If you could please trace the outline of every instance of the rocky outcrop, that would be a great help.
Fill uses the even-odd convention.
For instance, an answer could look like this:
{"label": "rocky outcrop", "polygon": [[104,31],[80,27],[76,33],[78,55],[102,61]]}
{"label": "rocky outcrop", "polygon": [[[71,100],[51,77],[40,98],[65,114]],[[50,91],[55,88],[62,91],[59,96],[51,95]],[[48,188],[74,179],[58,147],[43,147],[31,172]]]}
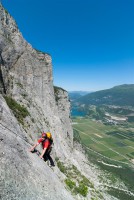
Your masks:
{"label": "rocky outcrop", "polygon": [[[63,138],[66,138],[67,132],[72,140],[72,129],[70,125],[70,120],[64,120],[65,116],[69,117],[69,109],[66,110],[66,113],[59,117],[59,112],[54,93],[52,71],[51,56],[47,54],[37,51],[30,46],[23,38],[17,27],[15,22],[10,15],[6,12],[2,6],[0,8],[1,33],[0,47],[1,59],[1,91],[14,99],[20,104],[25,106],[30,114],[24,121],[23,127],[30,137],[34,140],[39,136],[40,132],[45,131],[52,131],[55,142],[55,146],[58,156],[62,156],[67,153],[68,146],[66,142]],[[64,106],[69,108],[69,104],[68,99],[64,95],[60,98],[64,99]],[[66,127],[70,127],[65,129],[64,130],[64,125],[63,121],[67,121]],[[63,110],[60,110],[60,114],[64,112]],[[61,149],[63,150],[61,155]]]}
{"label": "rocky outcrop", "polygon": [[72,127],[70,121],[71,123],[70,117],[71,119],[70,112],[70,105],[69,100],[70,102],[68,95],[67,91],[66,91],[63,89],[55,86],[54,88],[55,98],[58,109],[58,114],[62,123],[62,128],[64,133],[65,132],[64,136],[64,140],[66,140],[66,141],[71,148],[73,147],[73,140]]}
{"label": "rocky outcrop", "polygon": [[[31,144],[33,144],[41,134],[42,131],[48,131],[52,132],[54,140],[54,152],[53,157],[57,157],[64,160],[71,155],[72,143],[72,130],[69,117],[69,109],[70,105],[68,101],[67,93],[62,95],[60,98],[60,102],[64,101],[64,107],[68,107],[66,111],[61,108],[61,110],[59,110],[55,97],[53,84],[51,56],[33,49],[31,45],[24,40],[15,22],[8,12],[0,4],[0,89],[1,93],[0,98],[0,126],[1,156],[2,160],[1,164],[2,186],[2,191],[1,198],[4,199],[61,199],[74,199],[66,190],[55,173],[36,155],[31,154],[28,150]],[[22,114],[16,109],[21,109],[28,114],[24,116],[19,116]],[[68,133],[71,141],[69,143],[66,139]],[[66,123],[66,129],[63,128]]]}
{"label": "rocky outcrop", "polygon": [[0,132],[0,138],[1,166],[0,170],[1,174],[1,199],[4,200],[11,199],[16,200],[21,199],[32,200],[47,199],[51,200],[55,199],[64,200],[64,199],[68,200],[72,200],[73,198],[65,189],[63,185],[59,180],[55,173],[36,155],[28,152],[30,145],[28,141],[27,135],[19,125],[16,119],[11,112],[2,96],[0,94],[0,103],[2,110],[1,109]]}

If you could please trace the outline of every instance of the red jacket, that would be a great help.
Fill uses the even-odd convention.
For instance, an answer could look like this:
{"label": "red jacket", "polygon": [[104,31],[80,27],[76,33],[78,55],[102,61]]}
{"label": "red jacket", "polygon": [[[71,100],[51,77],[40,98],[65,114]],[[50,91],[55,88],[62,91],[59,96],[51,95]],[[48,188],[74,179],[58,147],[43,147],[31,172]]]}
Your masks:
{"label": "red jacket", "polygon": [[38,140],[39,145],[41,142],[42,144],[43,150],[44,148],[49,149],[51,145],[49,139],[45,139],[41,138]]}

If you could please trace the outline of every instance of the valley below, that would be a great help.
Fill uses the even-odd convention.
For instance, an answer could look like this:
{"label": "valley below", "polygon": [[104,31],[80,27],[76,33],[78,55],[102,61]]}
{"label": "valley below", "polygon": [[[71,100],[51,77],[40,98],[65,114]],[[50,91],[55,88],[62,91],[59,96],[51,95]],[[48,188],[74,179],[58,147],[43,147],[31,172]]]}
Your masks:
{"label": "valley below", "polygon": [[134,199],[134,188],[133,184],[134,176],[134,131],[133,133],[134,127],[134,123],[130,123],[126,122],[118,124],[110,124],[106,123],[106,124],[99,120],[92,119],[88,117],[78,116],[72,116],[72,123],[74,131],[74,139],[82,144],[82,145],[85,150],[87,155],[90,162],[91,163],[98,168],[100,172],[99,175],[100,184],[99,185],[101,191],[101,187],[102,188],[112,195],[116,198],[121,200],[130,199]]}

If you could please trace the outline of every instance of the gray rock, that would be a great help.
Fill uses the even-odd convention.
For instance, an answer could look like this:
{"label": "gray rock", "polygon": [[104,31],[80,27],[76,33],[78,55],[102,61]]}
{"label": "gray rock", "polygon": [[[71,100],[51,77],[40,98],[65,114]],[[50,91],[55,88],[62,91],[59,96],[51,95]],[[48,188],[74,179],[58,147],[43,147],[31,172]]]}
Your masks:
{"label": "gray rock", "polygon": [[[0,66],[1,64],[0,73],[0,90],[2,94],[0,97],[0,135],[1,165],[0,169],[2,190],[1,188],[1,200],[19,199],[21,200],[25,199],[29,200],[36,199],[73,199],[70,193],[65,189],[63,182],[62,184],[57,175],[48,167],[46,163],[35,154],[30,153],[28,150],[40,135],[42,131],[49,131],[53,133],[54,143],[53,157],[60,157],[64,160],[68,153],[66,153],[71,151],[65,139],[67,130],[64,130],[64,125],[59,114],[58,106],[55,101],[52,72],[51,56],[47,54],[37,51],[30,46],[23,38],[15,22],[12,18],[9,13],[6,12],[4,8],[0,5]],[[29,114],[24,120],[22,124],[15,117],[13,111],[9,109],[2,95],[5,95],[14,99],[19,104],[24,106],[28,110]],[[69,130],[71,136],[72,132],[70,122],[68,120]],[[68,99],[66,101],[67,108],[69,107]],[[63,119],[65,122],[66,118],[63,112]],[[67,114],[69,117],[69,109]]]}
{"label": "gray rock", "polygon": [[1,199],[3,200],[12,199],[16,200],[21,199],[25,199],[29,200],[34,199],[62,199],[60,200],[68,199],[72,200],[73,199],[69,193],[66,190],[53,170],[48,167],[46,163],[42,160],[35,154],[29,152],[30,145],[28,140],[27,142],[26,134],[20,127],[16,119],[12,114],[10,110],[7,106],[1,95],[0,98],[0,104],[3,109],[3,113],[0,122],[0,148],[1,166],[0,170],[1,178]]}

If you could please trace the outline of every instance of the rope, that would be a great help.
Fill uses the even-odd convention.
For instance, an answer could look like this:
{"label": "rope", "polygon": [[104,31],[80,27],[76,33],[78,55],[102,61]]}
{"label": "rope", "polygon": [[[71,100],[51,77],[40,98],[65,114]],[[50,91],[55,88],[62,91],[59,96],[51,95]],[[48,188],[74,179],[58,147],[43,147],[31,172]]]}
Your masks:
{"label": "rope", "polygon": [[0,122],[0,124],[8,130],[13,133],[18,137],[25,141],[27,143],[31,145],[34,145],[30,143],[25,139],[19,135],[15,132],[13,131],[9,128],[4,125]]}

